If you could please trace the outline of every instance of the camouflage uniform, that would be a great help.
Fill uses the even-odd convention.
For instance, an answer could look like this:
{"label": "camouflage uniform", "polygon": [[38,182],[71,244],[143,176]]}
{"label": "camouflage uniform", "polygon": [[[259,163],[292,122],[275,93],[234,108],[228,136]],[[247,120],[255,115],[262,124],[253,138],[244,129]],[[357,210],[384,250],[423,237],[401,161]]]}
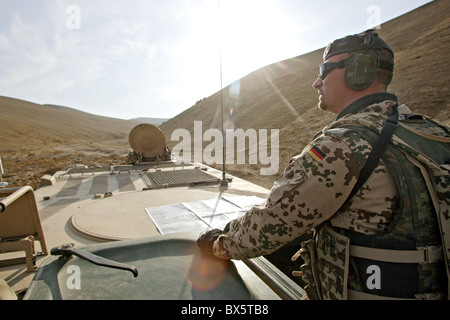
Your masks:
{"label": "camouflage uniform", "polygon": [[[303,248],[300,252],[305,264],[301,267],[309,296],[326,299],[347,299],[350,295],[362,297],[356,293],[368,291],[362,285],[361,275],[371,263],[367,258],[366,247],[377,248],[381,242],[383,249],[405,250],[386,253],[392,255],[410,253],[420,246],[441,246],[441,238],[434,207],[426,186],[415,166],[410,167],[409,187],[400,177],[406,174],[392,175],[392,149],[388,149],[389,167],[381,160],[370,177],[352,198],[346,201],[352,190],[372,148],[366,139],[362,138],[363,132],[349,129],[349,124],[364,123],[370,127],[380,126],[396,103],[396,96],[386,93],[380,93],[360,99],[345,109],[335,122],[326,127],[299,155],[295,157],[276,181],[264,204],[254,207],[242,217],[229,223],[214,243],[213,248],[215,256],[226,259],[244,259],[269,254],[314,228],[319,230],[314,239],[302,244]],[[388,289],[390,297],[398,297],[411,296],[429,297],[440,298],[445,294],[445,268],[442,261],[442,249],[438,248],[430,262],[423,264],[416,261],[405,266],[404,261],[400,261],[400,269],[392,273],[392,277],[398,276],[407,285],[411,276],[417,278],[417,283],[407,290],[401,285]],[[441,182],[443,193],[437,196],[443,204],[441,212],[448,220],[448,173],[447,168],[442,171],[446,182]],[[448,144],[448,133],[437,126],[430,129],[433,135],[442,135]],[[401,120],[412,112],[403,105],[398,108]],[[350,258],[357,249],[364,250],[361,259]],[[378,263],[388,270],[393,270],[389,260]],[[311,268],[311,260],[320,261],[318,268]],[[402,189],[414,188],[414,198]],[[357,246],[362,234],[367,246]],[[350,236],[356,245],[350,246]],[[444,154],[448,154],[448,145],[444,149]],[[393,276],[397,271],[405,274]],[[383,287],[389,287],[385,279]],[[369,261],[364,266],[361,261]],[[398,137],[393,142],[397,145]]]}
{"label": "camouflage uniform", "polygon": [[[254,207],[240,218],[229,223],[222,234],[214,244],[214,255],[226,259],[244,259],[269,254],[295,238],[309,231],[329,219],[333,226],[366,234],[374,234],[383,229],[391,222],[398,203],[398,193],[393,178],[382,161],[361,189],[353,198],[349,207],[336,214],[347,198],[356,182],[359,175],[361,159],[366,159],[371,150],[371,146],[355,134],[349,134],[339,137],[339,129],[336,134],[330,135],[326,133],[319,136],[306,147],[300,155],[295,156],[275,182],[269,195],[264,204]],[[397,101],[390,99],[368,106],[359,112],[377,112],[383,114]],[[409,112],[406,106],[402,106],[401,111]]]}

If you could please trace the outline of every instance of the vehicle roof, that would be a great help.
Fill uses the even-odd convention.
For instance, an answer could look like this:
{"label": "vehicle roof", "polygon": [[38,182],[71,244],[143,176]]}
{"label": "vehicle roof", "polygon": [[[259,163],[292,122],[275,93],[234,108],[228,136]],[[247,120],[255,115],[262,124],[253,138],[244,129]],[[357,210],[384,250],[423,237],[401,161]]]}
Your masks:
{"label": "vehicle roof", "polygon": [[[55,173],[51,178],[49,185],[42,186],[34,191],[47,246],[49,249],[67,243],[83,246],[104,242],[149,237],[159,235],[160,231],[145,209],[185,202],[213,199],[228,195],[243,195],[254,196],[264,199],[269,190],[233,176],[226,174],[229,182],[227,187],[220,187],[218,183],[205,183],[197,182],[193,185],[180,185],[171,187],[167,185],[153,186],[146,173],[153,172],[194,169],[200,170],[220,180],[223,172],[202,164],[180,165],[167,163],[159,168],[156,164],[115,167],[99,170],[82,166]],[[0,278],[5,280],[15,292],[27,289],[36,273],[27,271],[25,263],[8,266],[0,266]],[[4,253],[0,255],[0,260],[25,255],[22,253]],[[43,256],[36,258],[38,268],[47,257]],[[38,242],[35,250],[40,251]]]}

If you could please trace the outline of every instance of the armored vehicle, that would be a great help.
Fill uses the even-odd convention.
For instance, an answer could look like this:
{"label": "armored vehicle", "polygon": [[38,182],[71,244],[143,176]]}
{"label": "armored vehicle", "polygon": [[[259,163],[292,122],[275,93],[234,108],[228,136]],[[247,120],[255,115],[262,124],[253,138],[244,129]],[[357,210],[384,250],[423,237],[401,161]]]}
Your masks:
{"label": "armored vehicle", "polygon": [[[181,163],[171,157],[163,136],[157,127],[142,123],[131,130],[129,140],[133,151],[129,157],[130,163],[105,167],[76,166],[47,177],[45,185],[35,190],[28,186],[0,189],[0,278],[5,280],[2,285],[4,289],[3,296],[28,300],[98,300],[130,299],[135,300],[236,300],[262,299],[266,300],[301,299],[305,292],[294,280],[272,263],[269,256],[241,261],[225,261],[203,254],[195,243],[200,233],[212,228],[223,228],[227,222],[245,213],[251,206],[260,204],[267,195],[268,190],[200,163]],[[220,183],[225,175],[228,184]]]}

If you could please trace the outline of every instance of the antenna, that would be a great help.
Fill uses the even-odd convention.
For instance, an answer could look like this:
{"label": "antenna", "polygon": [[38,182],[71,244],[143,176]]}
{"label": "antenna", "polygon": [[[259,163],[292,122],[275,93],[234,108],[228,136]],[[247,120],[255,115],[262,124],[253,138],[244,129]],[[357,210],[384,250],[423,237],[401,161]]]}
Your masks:
{"label": "antenna", "polygon": [[223,145],[223,149],[222,151],[223,155],[222,178],[220,182],[221,187],[228,187],[228,182],[226,179],[226,168],[225,170],[226,160],[225,148],[226,136],[224,131],[224,127],[223,98],[223,86],[222,81],[223,83],[222,70],[222,42],[221,44],[222,36],[222,28],[221,13],[221,9],[220,0],[218,0],[219,22],[219,54],[220,76],[220,100],[222,129]]}
{"label": "antenna", "polygon": [[4,174],[1,158],[0,156],[0,187],[3,187],[8,185],[8,183],[3,181],[3,174]]}

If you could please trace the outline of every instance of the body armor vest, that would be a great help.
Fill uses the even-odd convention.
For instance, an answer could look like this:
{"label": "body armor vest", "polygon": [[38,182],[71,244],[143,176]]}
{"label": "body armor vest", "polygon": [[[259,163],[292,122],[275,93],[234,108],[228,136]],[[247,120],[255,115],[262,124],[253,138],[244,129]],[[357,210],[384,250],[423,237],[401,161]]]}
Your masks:
{"label": "body armor vest", "polygon": [[[445,298],[448,294],[450,235],[450,175],[450,132],[448,128],[422,116],[416,115],[407,115],[400,122],[391,141],[382,157],[383,161],[396,182],[400,200],[398,209],[387,231],[376,235],[369,236],[347,230],[333,228],[329,222],[319,227],[313,240],[304,244],[302,258],[313,267],[309,272],[310,277],[304,281],[309,283],[309,296],[321,299],[362,299],[391,298],[410,299]],[[341,138],[346,134],[357,134],[373,145],[380,132],[386,116],[366,113],[339,120],[329,126],[324,132]],[[360,162],[361,168],[365,164]]]}

